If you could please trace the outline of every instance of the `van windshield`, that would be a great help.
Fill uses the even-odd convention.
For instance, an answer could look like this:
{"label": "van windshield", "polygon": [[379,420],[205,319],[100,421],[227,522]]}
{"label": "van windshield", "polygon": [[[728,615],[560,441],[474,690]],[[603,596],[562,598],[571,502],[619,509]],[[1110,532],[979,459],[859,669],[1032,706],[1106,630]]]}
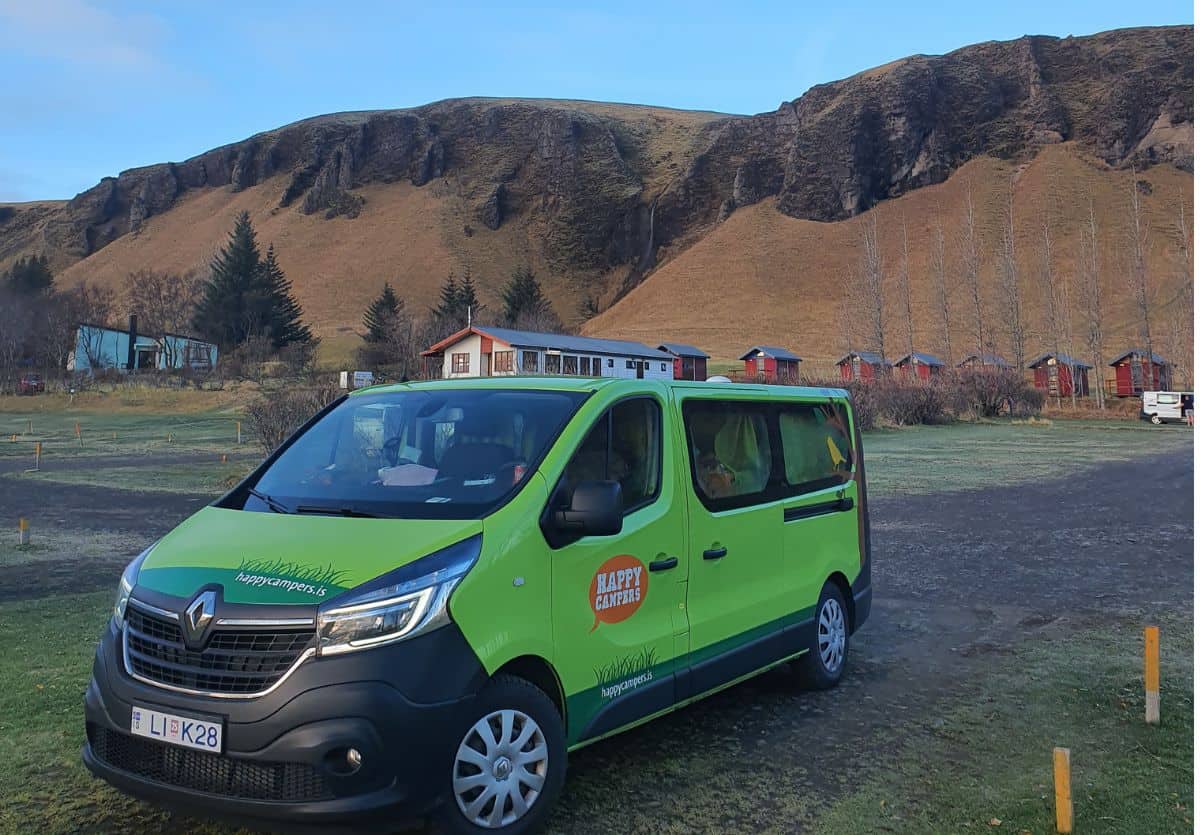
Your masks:
{"label": "van windshield", "polygon": [[524,483],[583,400],[587,393],[513,390],[439,390],[366,394],[347,398],[287,447],[255,482],[248,483],[234,505],[250,511],[423,519],[483,517],[504,503]]}

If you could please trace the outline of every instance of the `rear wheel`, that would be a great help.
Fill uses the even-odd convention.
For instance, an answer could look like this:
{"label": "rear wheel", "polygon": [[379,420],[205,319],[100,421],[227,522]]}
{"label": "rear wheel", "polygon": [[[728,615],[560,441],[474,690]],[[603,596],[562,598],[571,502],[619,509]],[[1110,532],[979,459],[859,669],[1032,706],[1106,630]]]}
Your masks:
{"label": "rear wheel", "polygon": [[552,701],[536,686],[516,676],[501,675],[489,682],[476,702],[475,721],[465,729],[457,746],[448,778],[448,788],[439,812],[440,822],[447,831],[455,833],[502,833],[506,835],[540,831],[558,796],[565,778],[566,752],[562,719]]}
{"label": "rear wheel", "polygon": [[806,685],[813,689],[828,689],[837,685],[843,676],[848,652],[849,621],[845,600],[838,586],[828,581],[823,588],[816,607],[815,626],[808,651],[799,661],[801,675]]}

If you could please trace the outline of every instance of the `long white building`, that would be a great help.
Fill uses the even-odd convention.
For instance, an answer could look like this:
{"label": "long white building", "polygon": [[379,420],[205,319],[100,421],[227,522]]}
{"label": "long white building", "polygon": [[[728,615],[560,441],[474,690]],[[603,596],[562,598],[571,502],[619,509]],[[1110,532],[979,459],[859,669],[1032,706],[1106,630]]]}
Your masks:
{"label": "long white building", "polygon": [[673,355],[637,342],[534,332],[487,326],[470,326],[429,347],[424,353],[428,375],[446,378],[538,374],[601,377],[668,379],[673,377]]}

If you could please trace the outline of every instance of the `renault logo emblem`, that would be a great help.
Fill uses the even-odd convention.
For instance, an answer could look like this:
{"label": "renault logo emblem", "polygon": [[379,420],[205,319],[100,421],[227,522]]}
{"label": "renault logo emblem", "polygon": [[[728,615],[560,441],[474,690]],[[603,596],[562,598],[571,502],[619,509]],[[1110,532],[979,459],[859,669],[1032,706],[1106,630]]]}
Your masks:
{"label": "renault logo emblem", "polygon": [[185,610],[183,624],[189,643],[199,644],[204,634],[215,613],[216,591],[208,590],[200,593]]}

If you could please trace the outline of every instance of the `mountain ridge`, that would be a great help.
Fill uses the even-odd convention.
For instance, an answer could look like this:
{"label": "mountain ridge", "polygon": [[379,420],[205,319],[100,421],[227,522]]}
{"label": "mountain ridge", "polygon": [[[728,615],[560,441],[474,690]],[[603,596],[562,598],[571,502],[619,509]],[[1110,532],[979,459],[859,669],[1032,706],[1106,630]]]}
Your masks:
{"label": "mountain ridge", "polygon": [[[354,327],[352,310],[387,280],[406,285],[414,302],[428,302],[446,271],[470,269],[494,286],[515,266],[532,266],[544,279],[561,314],[571,317],[584,297],[609,307],[740,210],[763,203],[785,217],[830,224],[849,220],[888,200],[943,182],[972,159],[996,158],[1023,165],[1045,148],[1067,143],[1116,171],[1167,164],[1189,174],[1193,166],[1192,25],[1117,30],[1081,37],[1034,36],[970,45],[939,56],[915,55],[817,86],[763,114],[743,115],[586,101],[471,97],[394,110],[353,111],[309,117],[182,160],[143,166],[109,177],[63,204],[12,207],[0,220],[0,269],[22,254],[45,254],[66,279],[115,283],[134,268],[201,268],[222,236],[208,219],[236,205],[255,210],[311,314],[325,329]],[[352,238],[358,251],[336,249]],[[415,269],[440,275],[405,275]]]}

